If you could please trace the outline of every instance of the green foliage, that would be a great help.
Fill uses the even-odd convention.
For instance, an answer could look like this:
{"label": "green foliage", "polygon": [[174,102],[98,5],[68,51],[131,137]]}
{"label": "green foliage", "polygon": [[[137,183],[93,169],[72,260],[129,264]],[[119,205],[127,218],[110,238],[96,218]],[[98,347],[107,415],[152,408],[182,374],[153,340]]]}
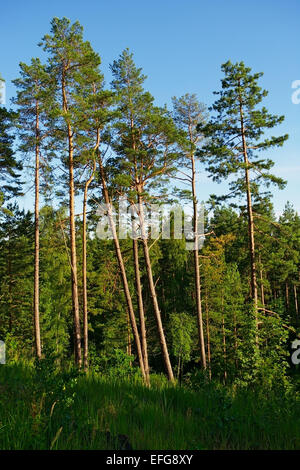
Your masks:
{"label": "green foliage", "polygon": [[[208,123],[199,125],[199,129],[207,140],[198,152],[199,156],[207,168],[213,180],[219,182],[223,179],[227,179],[231,175],[235,176],[229,183],[229,193],[220,200],[232,197],[242,196],[246,190],[244,178],[245,168],[249,169],[253,175],[251,182],[251,192],[254,198],[259,195],[259,188],[262,184],[266,189],[272,184],[276,184],[282,189],[286,182],[268,172],[275,163],[270,159],[261,157],[259,153],[277,146],[282,146],[287,139],[288,135],[277,137],[263,138],[265,131],[278,125],[284,120],[284,116],[271,115],[265,107],[257,108],[263,99],[267,95],[267,91],[258,86],[258,81],[262,73],[251,74],[251,69],[242,62],[233,64],[229,61],[221,66],[224,77],[221,81],[222,90],[214,93],[220,97],[215,101],[210,110],[214,113]],[[242,144],[243,132],[246,142],[249,164],[244,161],[244,149]]]}
{"label": "green foliage", "polygon": [[15,137],[14,138],[13,130],[17,117],[16,113],[8,110],[4,107],[0,105],[0,183],[1,187],[0,196],[0,218],[3,211],[2,206],[6,198],[19,195],[21,194],[21,188],[20,173],[22,169],[22,165],[20,161],[14,153],[13,145]]}
{"label": "green foliage", "polygon": [[180,358],[184,362],[188,361],[190,360],[193,341],[192,333],[195,328],[195,320],[188,314],[183,312],[181,313],[174,313],[170,315],[170,328],[172,339],[172,347],[173,353],[176,358]]}
{"label": "green foliage", "polygon": [[[65,18],[53,18],[50,31],[40,42],[47,58],[44,65],[38,57],[20,65],[20,76],[15,81],[17,114],[0,107],[0,339],[6,342],[8,365],[0,368],[0,449],[120,449],[119,435],[126,435],[134,449],[299,449],[299,398],[296,387],[299,382],[299,369],[288,362],[290,343],[299,332],[299,288],[300,218],[289,202],[278,219],[275,214],[268,189],[272,183],[282,188],[285,182],[270,173],[274,162],[263,153],[283,144],[288,136],[270,137],[270,130],[283,121],[283,116],[273,116],[260,104],[268,93],[257,85],[262,74],[253,74],[243,62],[223,64],[222,87],[208,117],[205,106],[192,93],[173,99],[173,112],[155,105],[154,97],[144,88],[146,77],[136,65],[129,50],[125,49],[111,67],[113,78],[110,90],[104,90],[104,77],[100,70],[100,57],[84,39],[82,26]],[[199,252],[202,312],[208,368],[202,370],[197,335],[194,260],[194,253],[186,250],[185,239],[174,240],[174,215],[170,217],[171,239],[158,238],[149,245],[154,282],[169,351],[181,386],[171,385],[161,373],[163,364],[144,257],[139,260],[152,387],[145,389],[140,373],[113,241],[95,237],[96,205],[101,201],[101,176],[97,167],[91,185],[87,237],[87,271],[89,370],[86,374],[73,369],[74,339],[70,282],[70,237],[66,196],[71,140],[74,160],[75,194],[80,198],[93,164],[102,160],[110,198],[114,203],[119,195],[126,195],[130,202],[171,201],[171,191],[180,199],[198,200],[189,188],[174,189],[175,178],[190,184],[201,160],[215,182],[229,180],[229,192],[221,197],[211,196],[205,216],[207,234],[204,246]],[[14,153],[15,136],[25,165],[33,168],[36,145],[40,148],[41,194],[44,203],[40,210],[40,320],[43,358],[34,362],[33,304],[34,226],[32,213],[19,209],[18,202],[9,205],[8,198],[19,194],[21,163]],[[244,173],[249,171],[254,224],[259,301],[257,316],[251,300],[247,213],[244,202],[239,202],[248,188]],[[134,309],[138,313],[132,241],[121,239],[120,244]],[[76,239],[80,317],[82,323],[83,274],[82,221],[76,219]],[[232,205],[217,205],[234,196]],[[36,133],[37,109],[39,113],[39,129]]]}
{"label": "green foliage", "polygon": [[[122,449],[121,436],[125,436],[134,450],[149,449],[193,450],[202,449],[254,450],[263,449],[299,449],[300,441],[298,421],[300,412],[299,397],[293,395],[283,396],[267,390],[264,395],[259,395],[256,390],[242,390],[225,388],[212,382],[202,383],[195,391],[180,387],[162,386],[157,377],[153,381],[159,383],[148,389],[135,381],[107,379],[94,374],[87,376],[74,376],[73,372],[66,374],[49,374],[51,367],[43,363],[37,371],[16,365],[0,367],[0,410],[1,414],[0,449]],[[39,379],[39,386],[34,385]]]}

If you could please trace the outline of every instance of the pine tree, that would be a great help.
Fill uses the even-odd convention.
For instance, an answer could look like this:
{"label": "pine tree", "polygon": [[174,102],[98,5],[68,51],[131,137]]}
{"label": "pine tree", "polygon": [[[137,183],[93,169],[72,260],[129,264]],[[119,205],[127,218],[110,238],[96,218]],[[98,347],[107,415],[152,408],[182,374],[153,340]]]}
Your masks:
{"label": "pine tree", "polygon": [[250,264],[251,268],[251,291],[256,317],[256,323],[258,328],[257,309],[258,301],[253,206],[253,198],[259,194],[261,184],[267,187],[272,183],[284,188],[284,181],[268,172],[274,164],[270,158],[259,158],[259,152],[281,145],[288,139],[287,135],[277,137],[263,138],[265,130],[270,129],[281,123],[285,117],[270,115],[265,107],[259,109],[258,106],[266,95],[267,91],[261,89],[258,85],[258,80],[262,75],[262,73],[251,74],[251,69],[245,66],[243,62],[233,64],[229,61],[221,66],[224,76],[222,83],[222,90],[216,93],[219,97],[212,106],[211,110],[216,113],[207,124],[198,127],[209,140],[203,147],[199,153],[214,181],[221,181],[233,175],[236,177],[229,184],[230,193],[224,198],[242,196],[247,195],[247,208]]}
{"label": "pine tree", "polygon": [[[50,108],[50,115],[53,119],[53,128],[57,138],[63,143],[62,154],[62,161],[67,165],[68,171],[70,239],[72,292],[75,340],[75,355],[78,366],[82,365],[80,316],[79,311],[77,261],[75,215],[75,191],[74,174],[77,164],[76,157],[78,150],[76,146],[76,140],[80,143],[80,134],[84,131],[85,123],[82,119],[89,96],[86,92],[86,84],[94,70],[97,72],[100,62],[100,58],[93,50],[89,42],[83,40],[83,27],[77,22],[71,24],[67,18],[54,18],[51,23],[51,35],[45,35],[41,43],[44,49],[48,54],[48,70],[56,84],[56,88]],[[94,91],[90,88],[90,95]]]}
{"label": "pine tree", "polygon": [[[39,258],[40,254],[39,227],[39,208],[40,190],[41,148],[47,135],[47,130],[45,127],[45,110],[51,94],[50,80],[45,68],[41,63],[39,59],[32,59],[30,66],[20,62],[20,77],[13,82],[17,88],[17,96],[13,101],[18,107],[18,122],[20,143],[20,149],[25,155],[28,153],[34,153],[35,157],[34,171],[35,175],[35,202],[34,206],[35,224],[35,250],[34,273],[34,324],[36,355],[40,359],[42,354],[40,332],[39,293]],[[49,167],[44,157],[44,169]]]}
{"label": "pine tree", "polygon": [[148,236],[145,225],[144,203],[152,199],[151,190],[158,188],[163,177],[170,174],[174,168],[175,148],[177,134],[176,129],[172,120],[165,109],[158,108],[153,105],[153,97],[143,89],[143,83],[146,78],[134,63],[132,54],[126,49],[112,66],[113,80],[112,85],[117,97],[120,116],[115,125],[116,129],[116,137],[114,143],[114,149],[118,156],[115,163],[122,173],[118,183],[126,189],[129,201],[135,205],[140,227],[140,236],[142,243],[149,287],[160,340],[162,354],[168,378],[171,382],[174,378],[164,331],[161,319],[161,315],[152,270],[148,242]]}
{"label": "pine tree", "polygon": [[194,262],[195,284],[198,330],[201,355],[203,368],[206,369],[206,362],[205,343],[203,329],[202,307],[201,298],[201,288],[199,266],[199,244],[198,211],[198,202],[196,190],[196,167],[195,154],[203,135],[197,130],[199,125],[204,123],[205,119],[205,106],[198,101],[195,95],[187,94],[179,98],[173,98],[174,114],[175,121],[180,129],[184,131],[186,139],[183,142],[183,146],[182,150],[184,156],[182,164],[179,170],[182,179],[190,184],[193,204],[193,230],[195,239],[194,244]]}

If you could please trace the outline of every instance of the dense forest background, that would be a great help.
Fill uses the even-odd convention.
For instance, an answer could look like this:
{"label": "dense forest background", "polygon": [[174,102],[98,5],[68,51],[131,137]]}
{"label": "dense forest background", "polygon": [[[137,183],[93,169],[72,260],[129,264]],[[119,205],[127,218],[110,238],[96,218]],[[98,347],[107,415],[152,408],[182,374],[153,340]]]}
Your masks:
{"label": "dense forest background", "polygon": [[[277,126],[284,120],[284,116],[274,116],[262,105],[267,92],[259,87],[260,73],[254,73],[242,62],[233,65],[230,61],[222,65],[223,76],[215,103],[209,110],[191,94],[173,98],[173,110],[156,106],[153,97],[143,86],[145,77],[126,48],[111,66],[114,81],[107,87],[100,69],[100,57],[84,39],[82,26],[65,19],[53,18],[50,31],[40,42],[46,62],[34,57],[30,64],[21,63],[12,110],[0,107],[0,164],[1,192],[0,235],[0,338],[5,341],[8,362],[47,360],[60,370],[75,362],[77,368],[117,377],[141,376],[148,386],[156,373],[165,373],[171,382],[211,381],[239,386],[281,387],[285,390],[297,383],[297,366],[291,362],[291,343],[299,333],[299,282],[300,218],[289,201],[280,217],[276,217],[272,201],[272,184],[284,188],[285,182],[272,174],[272,148],[283,145],[288,136],[278,136]],[[148,239],[143,209],[153,201],[161,203],[189,201],[193,210],[194,250],[187,250],[185,234],[179,239]],[[96,236],[98,204],[106,202],[111,232],[118,233],[110,207],[120,196],[125,196],[135,208],[136,237],[103,239]],[[205,243],[199,249],[199,222],[201,191],[196,175],[205,168],[215,182],[229,181],[229,192],[222,197],[212,196],[205,204]],[[36,203],[30,213],[19,208],[25,180],[31,181]]]}

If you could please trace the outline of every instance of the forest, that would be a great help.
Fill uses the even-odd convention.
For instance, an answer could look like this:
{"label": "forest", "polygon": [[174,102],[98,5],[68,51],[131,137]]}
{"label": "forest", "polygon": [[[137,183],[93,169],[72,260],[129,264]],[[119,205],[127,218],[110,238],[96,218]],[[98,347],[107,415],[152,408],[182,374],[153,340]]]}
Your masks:
{"label": "forest", "polygon": [[[40,39],[40,56],[19,64],[19,74],[13,82],[17,92],[9,105],[0,107],[0,336],[3,362],[0,367],[0,449],[192,449],[300,449],[299,405],[300,311],[300,217],[289,200],[280,216],[272,203],[272,188],[285,189],[286,181],[273,172],[272,151],[285,145],[289,136],[279,131],[285,116],[275,115],[264,106],[268,92],[260,86],[262,72],[253,70],[243,62],[221,64],[222,78],[210,107],[198,100],[196,93],[172,97],[172,107],[159,107],[145,85],[146,77],[128,47],[111,63],[112,82],[104,78],[100,56],[87,41],[81,23],[53,17],[48,33]],[[215,185],[227,183],[228,191],[202,201],[200,175],[205,170]],[[154,204],[160,211],[153,231],[148,214]],[[24,210],[21,202],[26,194],[31,193],[32,210]],[[130,210],[123,215],[120,200],[127,201]],[[162,209],[172,206],[179,210],[164,213]]]}

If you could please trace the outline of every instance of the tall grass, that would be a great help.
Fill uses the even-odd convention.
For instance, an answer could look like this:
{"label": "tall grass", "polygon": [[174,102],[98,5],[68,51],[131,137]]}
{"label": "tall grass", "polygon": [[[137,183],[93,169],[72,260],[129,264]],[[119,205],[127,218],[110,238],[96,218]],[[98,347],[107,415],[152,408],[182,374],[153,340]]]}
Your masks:
{"label": "tall grass", "polygon": [[300,449],[300,415],[299,400],[294,396],[279,395],[273,392],[263,395],[253,390],[230,390],[213,383],[204,385],[197,391],[177,386],[169,386],[163,378],[153,377],[151,389],[147,389],[137,380],[116,380],[95,374],[77,376],[73,373],[39,373],[32,367],[17,364],[0,366],[0,449],[123,449],[123,445],[138,449],[164,450],[227,449]]}

